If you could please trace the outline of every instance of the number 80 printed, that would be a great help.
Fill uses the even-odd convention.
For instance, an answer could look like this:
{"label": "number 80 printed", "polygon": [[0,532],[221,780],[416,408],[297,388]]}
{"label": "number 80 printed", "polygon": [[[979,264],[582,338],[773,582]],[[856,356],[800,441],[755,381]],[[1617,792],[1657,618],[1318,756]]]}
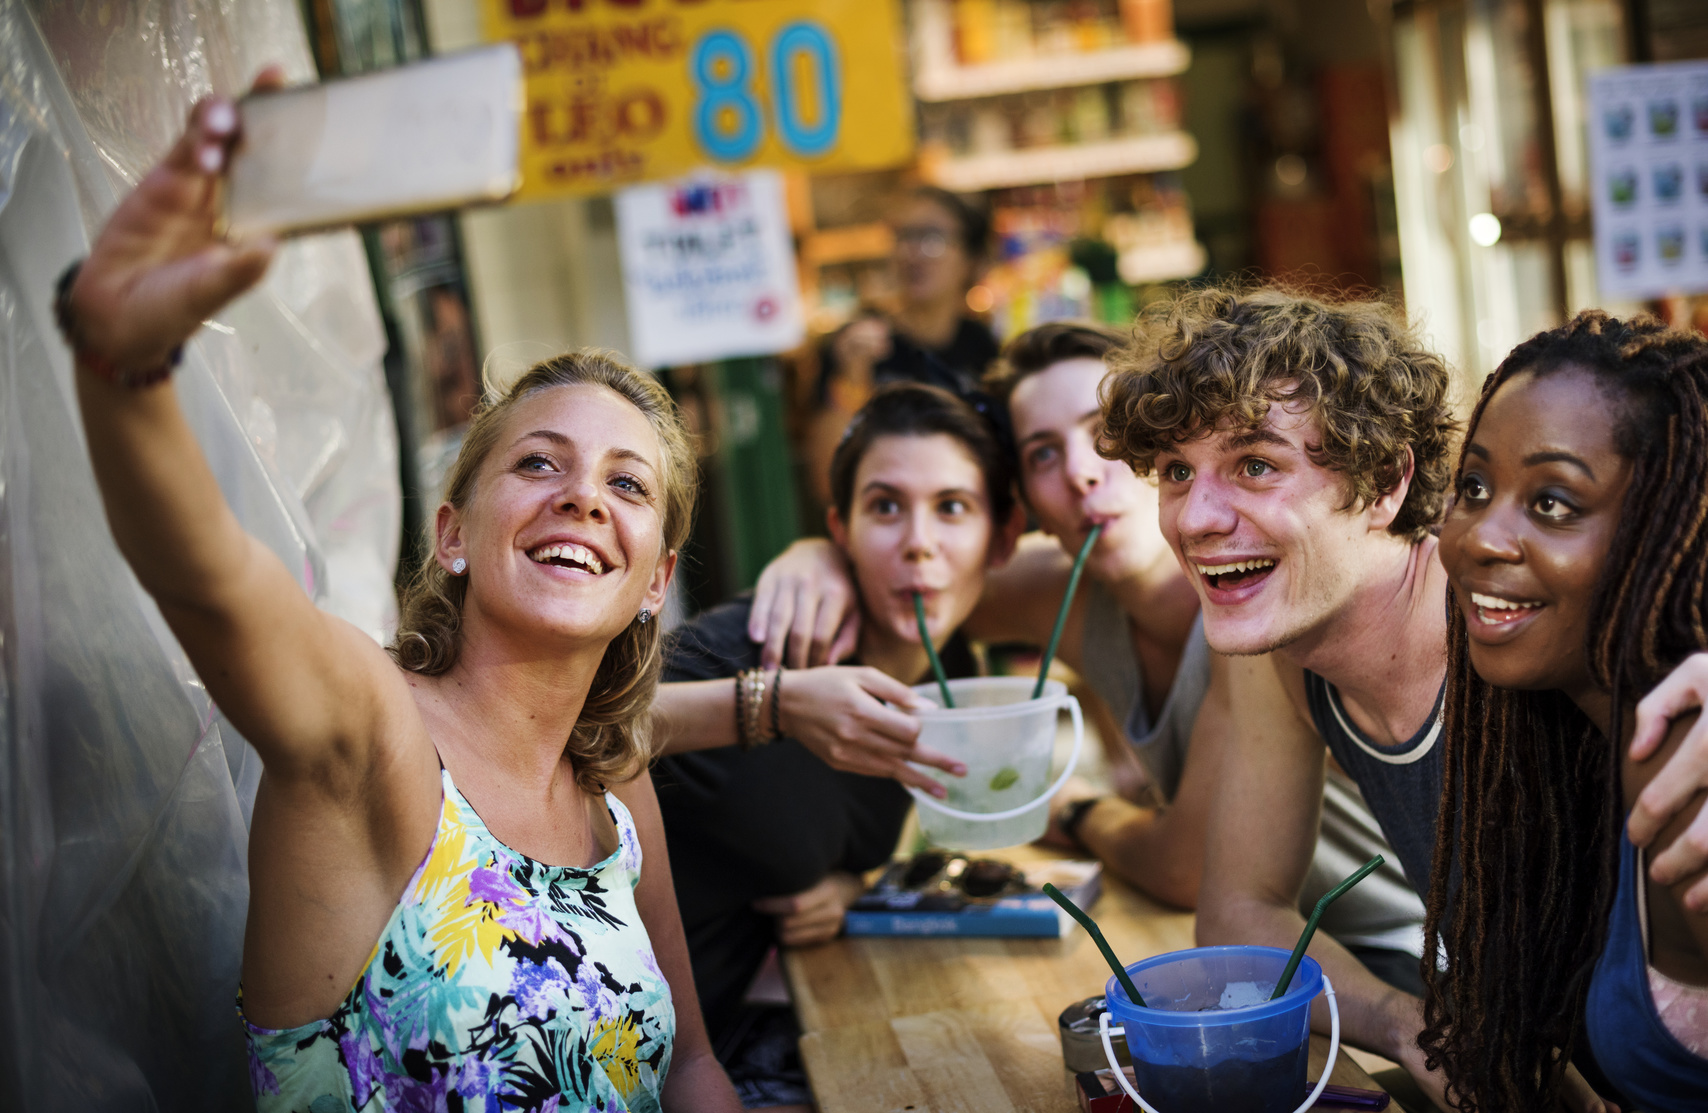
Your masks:
{"label": "number 80 printed", "polygon": [[[773,38],[769,55],[775,127],[782,145],[795,155],[811,158],[828,152],[836,141],[841,116],[841,75],[838,54],[822,24],[804,19],[784,26]],[[755,68],[752,52],[744,36],[722,28],[705,34],[695,46],[688,63],[699,97],[693,116],[695,136],[706,153],[721,161],[741,161],[753,155],[761,142],[764,127],[761,112],[752,90]],[[810,100],[803,102],[800,77],[807,76]]]}

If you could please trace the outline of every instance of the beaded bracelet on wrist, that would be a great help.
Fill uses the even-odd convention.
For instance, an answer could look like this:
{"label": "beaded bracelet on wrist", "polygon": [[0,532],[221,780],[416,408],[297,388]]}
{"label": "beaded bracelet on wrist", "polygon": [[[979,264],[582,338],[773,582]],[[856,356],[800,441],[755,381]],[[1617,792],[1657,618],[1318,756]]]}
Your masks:
{"label": "beaded bracelet on wrist", "polygon": [[764,669],[747,669],[737,674],[737,712],[738,742],[743,748],[751,749],[772,740],[765,730],[764,717],[767,682]]}
{"label": "beaded bracelet on wrist", "polygon": [[752,670],[743,670],[736,675],[736,714],[738,730],[738,742],[743,749],[750,749],[754,743],[750,723],[751,719],[749,710],[751,699],[750,695],[752,686]]}

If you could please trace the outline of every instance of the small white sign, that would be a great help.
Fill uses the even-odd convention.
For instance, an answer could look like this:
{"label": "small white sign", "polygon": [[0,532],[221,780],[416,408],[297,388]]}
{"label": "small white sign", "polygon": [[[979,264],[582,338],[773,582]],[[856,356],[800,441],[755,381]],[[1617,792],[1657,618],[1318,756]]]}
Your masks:
{"label": "small white sign", "polygon": [[1589,76],[1591,174],[1598,283],[1602,295],[1641,298],[1708,291],[1708,62],[1692,62],[1616,67]]}
{"label": "small white sign", "polygon": [[791,243],[781,174],[768,169],[736,174],[702,174],[674,182],[642,185],[618,192],[615,205],[632,349],[630,355],[642,366],[659,367],[781,352],[800,345],[804,334],[796,268]]}

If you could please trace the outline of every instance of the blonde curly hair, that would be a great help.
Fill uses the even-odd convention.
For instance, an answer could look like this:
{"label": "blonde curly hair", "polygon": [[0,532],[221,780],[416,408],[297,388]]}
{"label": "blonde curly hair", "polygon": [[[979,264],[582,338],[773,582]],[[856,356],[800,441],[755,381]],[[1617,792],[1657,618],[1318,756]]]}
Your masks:
{"label": "blonde curly hair", "polygon": [[[476,410],[446,480],[445,503],[462,510],[475,495],[477,474],[499,438],[506,415],[519,401],[550,388],[580,385],[605,386],[631,402],[650,422],[661,445],[660,477],[664,552],[680,551],[688,536],[697,490],[696,457],[674,401],[653,377],[636,369],[609,351],[581,350],[532,365],[502,396],[490,397]],[[650,711],[661,667],[661,622],[631,623],[607,647],[566,748],[581,788],[594,793],[639,775],[650,756]],[[410,582],[400,594],[400,624],[388,651],[401,668],[426,675],[442,675],[455,665],[460,651],[460,626],[468,579],[447,573],[430,547]]]}
{"label": "blonde curly hair", "polygon": [[1193,289],[1148,308],[1137,323],[1132,344],[1107,356],[1111,372],[1101,387],[1104,421],[1098,450],[1148,476],[1158,455],[1176,444],[1219,429],[1256,430],[1274,402],[1302,402],[1319,427],[1322,440],[1309,448],[1314,462],[1341,473],[1348,488],[1348,507],[1373,501],[1401,482],[1409,456],[1414,470],[1405,499],[1388,531],[1418,543],[1445,513],[1458,428],[1451,406],[1451,378],[1446,361],[1426,348],[1398,311],[1379,300],[1331,300],[1276,287],[1249,289],[1228,285]]}

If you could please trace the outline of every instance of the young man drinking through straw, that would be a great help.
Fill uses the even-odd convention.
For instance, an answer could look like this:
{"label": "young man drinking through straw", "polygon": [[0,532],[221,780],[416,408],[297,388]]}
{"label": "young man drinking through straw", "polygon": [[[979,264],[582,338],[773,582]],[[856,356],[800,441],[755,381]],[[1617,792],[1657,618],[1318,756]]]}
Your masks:
{"label": "young man drinking through straw", "polygon": [[[1163,900],[1189,908],[1197,901],[1208,813],[1223,777],[1225,742],[1231,731],[1224,692],[1226,660],[1211,652],[1196,624],[1196,597],[1155,527],[1157,488],[1095,450],[1101,419],[1097,392],[1107,373],[1103,359],[1126,343],[1123,334],[1100,326],[1062,321],[1038,327],[1011,340],[989,385],[1007,403],[1017,445],[1021,492],[1045,534],[1029,536],[1013,562],[993,572],[966,629],[974,637],[1045,642],[1069,580],[1073,558],[1095,525],[1103,527],[1089,553],[1085,581],[1069,611],[1059,654],[1104,700],[1162,803],[1139,805],[1115,795],[1070,797],[1056,809],[1057,830],[1132,884]],[[1341,777],[1330,788],[1316,853],[1300,898],[1306,908],[1357,865],[1380,853],[1391,863],[1334,908],[1324,925],[1382,975],[1420,993],[1416,962],[1422,951],[1422,906],[1354,786]],[[770,601],[773,633],[785,601],[839,621],[832,608],[851,591],[844,563],[822,543],[802,542],[762,575],[754,616]]]}

